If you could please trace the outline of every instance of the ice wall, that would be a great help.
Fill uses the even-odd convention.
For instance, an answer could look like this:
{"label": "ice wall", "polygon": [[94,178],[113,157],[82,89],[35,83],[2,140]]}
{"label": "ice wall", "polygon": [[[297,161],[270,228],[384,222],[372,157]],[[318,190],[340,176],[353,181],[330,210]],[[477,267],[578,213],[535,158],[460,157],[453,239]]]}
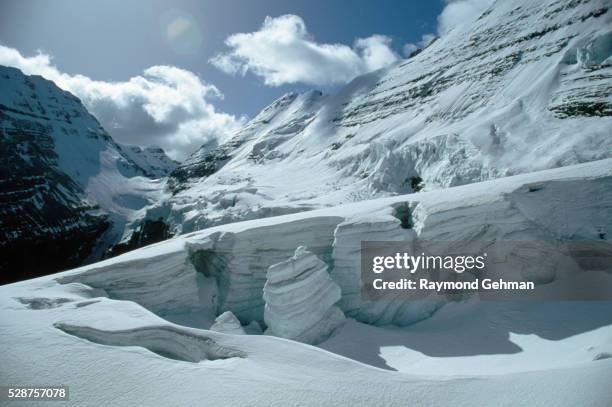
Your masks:
{"label": "ice wall", "polygon": [[[270,266],[287,261],[300,246],[305,246],[326,268],[330,278],[339,287],[341,294],[337,306],[348,316],[367,323],[379,325],[392,324],[405,325],[429,316],[441,306],[440,298],[414,300],[405,296],[374,302],[365,301],[360,294],[360,242],[364,240],[403,241],[520,241],[537,243],[523,245],[510,261],[517,261],[519,278],[545,285],[558,277],[547,262],[547,253],[558,253],[557,241],[609,239],[612,228],[612,159],[597,162],[430,192],[407,195],[297,214],[221,226],[181,237],[131,252],[122,256],[66,273],[58,278],[61,283],[79,282],[105,290],[110,298],[135,301],[161,315],[177,312],[209,313],[212,318],[230,310],[244,327],[253,321],[264,322],[264,288]],[[537,256],[538,261],[530,261],[531,256]],[[568,256],[567,263],[576,262]]]}

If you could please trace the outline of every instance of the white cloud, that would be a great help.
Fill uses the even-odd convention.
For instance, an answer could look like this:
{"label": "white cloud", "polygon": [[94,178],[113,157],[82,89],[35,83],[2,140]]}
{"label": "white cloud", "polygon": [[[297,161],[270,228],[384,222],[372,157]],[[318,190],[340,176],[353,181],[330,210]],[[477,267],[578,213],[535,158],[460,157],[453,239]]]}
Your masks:
{"label": "white cloud", "polygon": [[267,17],[259,30],[254,32],[233,34],[224,41],[231,50],[219,54],[210,60],[212,64],[227,73],[244,75],[250,72],[262,78],[265,84],[273,86],[298,82],[316,85],[324,85],[346,83],[358,75],[383,67],[396,61],[399,57],[390,47],[391,38],[381,35],[374,35],[367,38],[357,39],[353,48],[343,44],[333,44],[317,43],[308,32],[303,19],[295,15],[285,15],[275,18]]}
{"label": "white cloud", "polygon": [[408,43],[404,45],[403,50],[404,56],[408,57],[415,51],[419,49],[423,49],[432,43],[437,37],[437,36],[431,33],[423,34],[421,40],[415,44],[413,43]]}
{"label": "white cloud", "polygon": [[440,37],[446,34],[452,29],[462,24],[469,23],[479,17],[486,9],[490,7],[495,0],[449,0],[441,13],[438,17],[438,33]]}
{"label": "white cloud", "polygon": [[375,34],[367,38],[357,40],[355,46],[360,52],[368,70],[376,70],[382,68],[395,62],[398,58],[397,54],[390,48],[391,40],[389,37]]}
{"label": "white cloud", "polygon": [[419,43],[420,46],[424,48],[431,44],[435,39],[436,41],[437,36],[431,33],[427,33],[423,35],[421,40]]}
{"label": "white cloud", "polygon": [[54,82],[61,88],[69,91],[81,99],[90,112],[94,114],[115,140],[121,143],[145,146],[157,145],[165,149],[168,154],[177,159],[182,159],[203,144],[215,139],[222,142],[245,121],[228,114],[216,111],[208,99],[223,97],[214,85],[205,83],[193,72],[170,66],[154,66],[147,69],[140,75],[121,82],[97,81],[82,75],[71,75],[61,72],[52,64],[50,56],[41,52],[31,57],[25,57],[15,49],[0,45],[0,64],[18,68],[26,74],[38,74]]}

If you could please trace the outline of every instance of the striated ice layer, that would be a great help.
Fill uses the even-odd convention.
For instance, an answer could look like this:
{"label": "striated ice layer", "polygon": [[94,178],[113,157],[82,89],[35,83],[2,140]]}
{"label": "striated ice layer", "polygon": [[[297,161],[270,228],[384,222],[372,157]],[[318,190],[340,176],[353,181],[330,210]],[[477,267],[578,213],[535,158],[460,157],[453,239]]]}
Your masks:
{"label": "striated ice layer", "polygon": [[[451,242],[515,242],[507,258],[508,273],[518,280],[544,285],[562,278],[552,261],[559,250],[556,243],[570,240],[585,241],[608,239],[612,226],[609,208],[612,201],[612,159],[446,189],[375,200],[279,217],[225,225],[182,236],[54,277],[61,283],[79,283],[104,290],[110,299],[135,301],[163,317],[188,314],[207,317],[209,327],[216,316],[228,310],[234,314],[249,333],[257,333],[257,328],[250,332],[247,325],[253,321],[263,323],[265,305],[262,292],[268,279],[268,268],[292,257],[297,247],[304,246],[327,265],[328,275],[340,289],[341,297],[336,304],[348,317],[373,325],[407,325],[430,316],[441,304],[438,299],[415,299],[405,295],[368,302],[361,297],[360,241]],[[278,278],[289,279],[288,269],[271,279],[276,284]],[[567,258],[568,266],[582,267],[572,258]]]}
{"label": "striated ice layer", "polygon": [[287,260],[270,266],[267,273],[267,281],[264,287],[263,297],[265,301],[264,316],[265,321],[268,326],[266,333],[277,336],[313,344],[317,344],[328,338],[337,327],[342,324],[345,318],[343,313],[335,304],[341,297],[341,290],[330,277],[327,270],[327,265],[304,247],[300,246],[296,250],[294,256]]}
{"label": "striated ice layer", "polygon": [[398,292],[396,296],[388,299],[373,302],[363,300],[361,294],[361,271],[360,266],[362,241],[413,241],[417,236],[413,229],[411,211],[407,204],[395,204],[393,212],[394,217],[381,215],[360,217],[346,220],[337,226],[334,232],[333,250],[332,255],[334,266],[330,274],[342,289],[342,298],[339,304],[346,314],[366,323],[381,325],[393,324],[404,325],[426,318],[436,311],[442,303],[439,298],[434,296],[430,299],[406,300],[406,294]]}
{"label": "striated ice layer", "polygon": [[177,252],[166,255],[154,256],[145,260],[138,260],[117,264],[108,260],[89,267],[81,273],[62,277],[57,280],[63,284],[78,282],[96,289],[103,289],[110,298],[121,300],[135,300],[143,306],[160,315],[166,316],[173,313],[197,310],[201,312],[200,294],[207,290],[206,295],[211,297],[215,294],[211,290],[215,286],[205,282],[203,276],[196,274],[193,265],[186,261],[186,253]]}
{"label": "striated ice layer", "polygon": [[295,220],[282,224],[262,224],[245,230],[235,231],[225,230],[221,233],[213,233],[200,242],[188,243],[192,261],[198,271],[217,280],[218,294],[216,301],[216,315],[230,309],[244,325],[254,320],[263,323],[263,314],[264,302],[262,298],[262,292],[266,279],[266,274],[269,266],[284,261],[294,254],[296,247],[304,245],[326,262],[331,256],[331,246],[333,239],[333,229],[344,219],[339,216],[318,216]]}

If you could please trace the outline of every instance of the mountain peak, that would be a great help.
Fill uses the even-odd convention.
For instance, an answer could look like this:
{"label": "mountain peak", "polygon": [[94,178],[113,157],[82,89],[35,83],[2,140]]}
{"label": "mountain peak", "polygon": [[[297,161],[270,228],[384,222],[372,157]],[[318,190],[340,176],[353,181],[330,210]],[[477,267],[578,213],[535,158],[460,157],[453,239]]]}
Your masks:
{"label": "mountain peak", "polygon": [[[77,265],[89,258],[98,259],[106,248],[121,239],[128,224],[142,216],[137,213],[151,202],[158,189],[147,176],[164,176],[177,164],[158,152],[136,151],[121,148],[86,109],[78,98],[42,77],[25,75],[18,69],[0,66],[0,141],[2,156],[0,167],[0,182],[3,186],[0,198],[5,203],[0,214],[3,224],[0,268],[12,267],[12,278],[21,278]],[[23,256],[24,251],[38,252],[38,256]]]}

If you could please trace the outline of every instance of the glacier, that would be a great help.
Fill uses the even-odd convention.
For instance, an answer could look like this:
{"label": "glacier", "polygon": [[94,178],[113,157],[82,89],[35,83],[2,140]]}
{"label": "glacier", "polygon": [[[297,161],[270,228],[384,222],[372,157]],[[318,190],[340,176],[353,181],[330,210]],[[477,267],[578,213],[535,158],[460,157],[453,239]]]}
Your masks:
{"label": "glacier", "polygon": [[[472,23],[457,27],[416,54],[389,67],[360,76],[331,96],[316,90],[286,94],[265,108],[223,145],[204,145],[183,163],[174,163],[160,149],[118,145],[76,98],[42,78],[25,76],[15,69],[0,67],[0,135],[8,153],[0,181],[11,188],[2,191],[2,242],[19,242],[53,233],[64,245],[47,251],[72,254],[59,273],[0,286],[0,383],[70,384],[70,405],[273,405],[434,405],[481,406],[500,405],[609,406],[612,364],[612,298],[561,301],[555,292],[611,292],[612,269],[598,267],[572,251],[559,255],[567,242],[599,242],[594,258],[612,259],[612,95],[611,11],[607,0],[498,1]],[[392,292],[377,301],[363,295],[360,261],[362,241],[471,243],[506,242],[513,249],[502,253],[502,271],[514,280],[534,282],[538,296],[520,301],[491,300],[481,293],[453,297]],[[5,222],[14,212],[33,215],[22,229]],[[27,258],[46,257],[25,245]]]}
{"label": "glacier", "polygon": [[[327,266],[328,274],[341,291],[338,306],[346,315],[368,324],[381,325],[408,325],[428,317],[444,304],[436,296],[416,300],[400,296],[382,301],[367,301],[361,296],[360,242],[364,240],[407,241],[411,240],[434,241],[522,241],[536,243],[544,265],[547,252],[555,253],[559,247],[545,243],[560,240],[599,240],[600,229],[612,230],[611,204],[612,200],[612,159],[597,161],[445,189],[374,200],[281,216],[227,224],[187,234],[59,275],[58,281],[64,284],[77,282],[104,291],[112,298],[135,301],[165,318],[172,319],[172,315],[207,314],[210,321],[225,311],[231,311],[243,325],[255,321],[263,325],[265,304],[262,294],[269,278],[270,266],[277,266],[282,276],[282,264],[295,255],[296,249],[303,246]],[[547,267],[519,269],[522,278],[542,284],[556,280]],[[515,254],[521,261],[532,253],[533,245]],[[403,217],[408,211],[411,219],[409,228]],[[566,197],[571,189],[572,198]]]}
{"label": "glacier", "polygon": [[[115,255],[168,238],[222,224],[293,213],[388,196],[444,188],[538,170],[609,158],[612,145],[609,138],[611,105],[610,12],[605,0],[582,1],[498,2],[473,23],[460,26],[412,56],[389,67],[359,77],[331,96],[315,90],[299,94],[290,92],[269,105],[221,146],[204,145],[182,164],[173,162],[157,147],[119,146],[75,97],[40,77],[28,77],[11,68],[1,68],[3,145],[12,151],[7,171],[19,169],[22,179],[38,167],[30,162],[40,154],[45,155],[45,168],[53,175],[54,185],[37,184],[33,176],[30,187],[13,186],[23,195],[23,202],[12,210],[38,214],[34,221],[23,215],[24,227],[10,222],[3,237],[20,251],[34,240],[62,230],[64,244],[75,256],[54,261],[53,270],[64,269]],[[32,137],[45,147],[42,152],[27,146]],[[41,194],[40,189],[49,187],[53,193]],[[43,248],[53,258],[54,248]],[[18,250],[6,250],[7,257]],[[8,174],[7,182],[16,183]]]}
{"label": "glacier", "polygon": [[[112,388],[118,403],[193,403],[205,396],[221,405],[285,403],[288,398],[304,404],[346,405],[347,400],[360,404],[405,405],[407,393],[424,404],[489,405],[492,394],[503,395],[504,403],[520,403],[526,393],[534,405],[606,404],[611,358],[612,318],[609,301],[541,302],[486,302],[476,297],[448,302],[394,298],[386,302],[367,302],[358,294],[359,276],[353,264],[359,238],[418,239],[436,237],[450,240],[489,234],[499,239],[600,239],[599,230],[612,228],[612,160],[608,159],[438,190],[372,200],[299,213],[228,224],[182,235],[92,265],[0,287],[0,321],[3,333],[0,378],[7,382],[26,382],[35,371],[37,379],[70,383],[71,389],[88,388],[88,392],[71,391],[71,403],[96,406]],[[255,332],[255,325],[263,325],[273,335],[283,317],[290,322],[281,324],[291,337],[305,328],[315,334],[318,347]],[[313,276],[327,291],[318,313],[313,301],[299,301],[318,292],[299,290],[299,277]],[[611,273],[582,270],[580,280],[612,285]],[[331,306],[347,316],[330,334],[326,309]],[[551,281],[538,281],[540,291],[563,282],[564,276],[557,274]],[[279,295],[292,297],[284,310],[274,300]],[[266,315],[267,299],[272,299],[275,313]],[[133,386],[145,386],[147,394],[134,394]],[[56,358],[57,351],[69,356]]]}
{"label": "glacier", "polygon": [[216,318],[214,323],[210,328],[211,331],[233,334],[242,335],[246,333],[244,328],[241,326],[240,322],[231,311],[226,311],[220,315]]}

